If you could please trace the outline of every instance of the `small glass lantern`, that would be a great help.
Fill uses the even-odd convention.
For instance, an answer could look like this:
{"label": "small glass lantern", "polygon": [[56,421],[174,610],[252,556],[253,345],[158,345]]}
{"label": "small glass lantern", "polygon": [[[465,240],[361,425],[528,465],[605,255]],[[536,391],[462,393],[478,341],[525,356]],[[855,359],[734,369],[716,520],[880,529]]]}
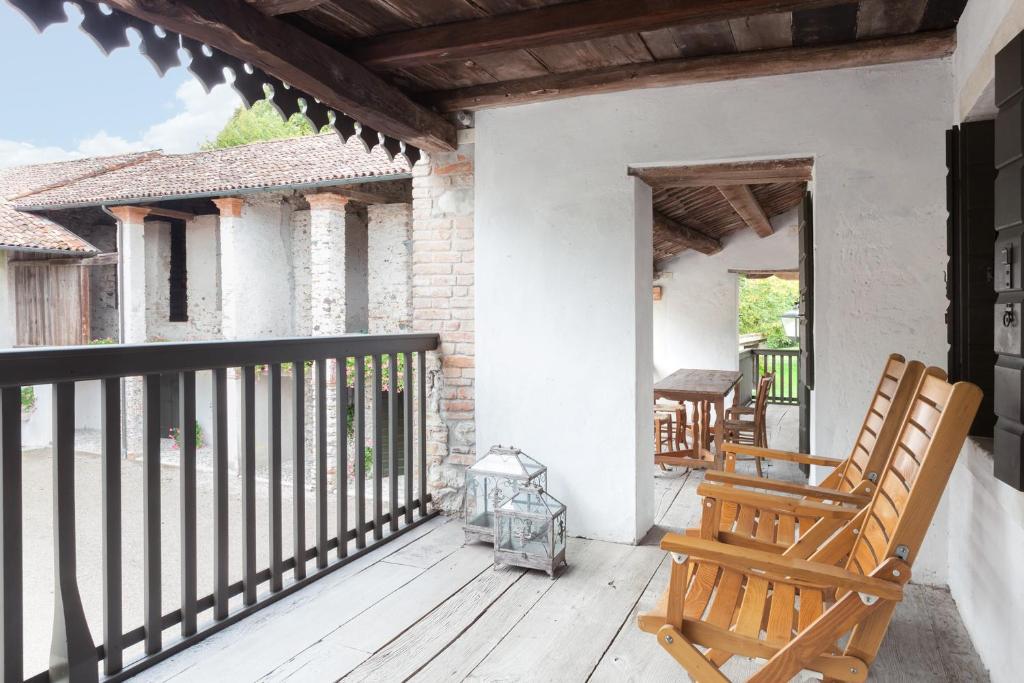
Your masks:
{"label": "small glass lantern", "polygon": [[566,539],[566,507],[538,486],[526,486],[497,509],[495,522],[496,538],[494,546],[494,561],[496,565],[505,564],[544,570],[554,579],[555,570],[566,563],[565,555]]}
{"label": "small glass lantern", "polygon": [[515,447],[506,448],[499,445],[491,448],[485,456],[466,470],[466,490],[464,508],[466,542],[481,541],[493,543],[494,515],[496,509],[515,494],[522,486],[535,484],[544,487],[547,483],[545,467]]}

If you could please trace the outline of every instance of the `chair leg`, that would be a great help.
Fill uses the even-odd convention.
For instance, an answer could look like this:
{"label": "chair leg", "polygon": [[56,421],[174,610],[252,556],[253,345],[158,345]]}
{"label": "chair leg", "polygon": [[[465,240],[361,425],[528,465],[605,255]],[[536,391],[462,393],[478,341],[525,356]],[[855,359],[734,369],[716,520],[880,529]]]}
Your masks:
{"label": "chair leg", "polygon": [[657,636],[659,644],[681,665],[687,670],[693,680],[699,683],[729,683],[728,679],[724,676],[718,668],[705,658],[703,654],[685,638],[681,634],[674,626],[667,624],[659,629]]}
{"label": "chair leg", "polygon": [[762,469],[762,459],[759,457],[754,457],[755,463],[756,472],[758,477],[763,477],[764,475]]}

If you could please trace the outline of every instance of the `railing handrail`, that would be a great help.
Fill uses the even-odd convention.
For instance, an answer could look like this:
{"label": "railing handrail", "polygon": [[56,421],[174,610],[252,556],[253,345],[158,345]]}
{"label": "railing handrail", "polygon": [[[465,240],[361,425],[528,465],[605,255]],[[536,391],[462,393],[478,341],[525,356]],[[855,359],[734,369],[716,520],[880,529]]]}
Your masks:
{"label": "railing handrail", "polygon": [[749,350],[756,355],[797,355],[800,353],[800,349],[772,349],[758,348]]}
{"label": "railing handrail", "polygon": [[430,351],[439,348],[439,335],[435,333],[405,333],[382,335],[350,334],[327,337],[293,337],[272,339],[229,341],[173,342],[24,348],[0,352],[0,388],[72,381],[86,381],[120,377],[256,365],[402,352]]}

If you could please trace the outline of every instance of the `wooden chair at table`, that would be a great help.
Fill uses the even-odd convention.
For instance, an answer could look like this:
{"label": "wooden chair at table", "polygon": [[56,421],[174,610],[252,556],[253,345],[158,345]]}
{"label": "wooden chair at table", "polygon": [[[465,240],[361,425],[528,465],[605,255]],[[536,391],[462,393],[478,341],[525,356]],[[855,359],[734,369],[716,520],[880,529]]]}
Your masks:
{"label": "wooden chair at table", "polygon": [[[704,481],[726,485],[720,496],[728,502],[720,523],[724,540],[751,545],[750,538],[766,544],[765,549],[778,549],[810,533],[809,543],[821,542],[869,501],[879,474],[884,467],[911,403],[913,393],[924,372],[924,365],[918,361],[907,361],[899,353],[888,356],[849,456],[844,460],[764,448],[738,443],[724,443],[726,471],[707,471]],[[735,456],[741,454],[776,460],[831,467],[833,471],[816,486],[735,473]],[[932,374],[941,374],[942,370],[932,369]],[[770,493],[757,492],[750,489],[759,489]]]}
{"label": "wooden chair at table", "polygon": [[[655,454],[689,448],[687,408],[685,403],[677,402],[669,403],[655,403],[654,413],[655,445]],[[664,464],[660,464],[661,469],[666,470],[670,469]]]}
{"label": "wooden chair at table", "polygon": [[[759,379],[754,406],[733,406],[727,410],[723,427],[726,442],[750,445],[765,448],[769,446],[767,436],[767,421],[766,417],[768,401],[775,379],[774,373],[768,373]],[[763,477],[761,457],[752,456],[758,477]]]}
{"label": "wooden chair at table", "polygon": [[753,683],[788,681],[804,669],[822,673],[825,681],[864,681],[881,644],[916,557],[981,400],[981,390],[969,383],[948,384],[943,373],[931,367],[918,383],[871,502],[805,559],[799,541],[781,555],[718,542],[723,500],[705,497],[700,538],[667,533],[660,546],[673,555],[668,588],[653,612],[639,615],[637,624],[644,631],[656,634],[660,645],[699,683],[728,681],[719,668],[734,655],[767,660],[749,680]]}

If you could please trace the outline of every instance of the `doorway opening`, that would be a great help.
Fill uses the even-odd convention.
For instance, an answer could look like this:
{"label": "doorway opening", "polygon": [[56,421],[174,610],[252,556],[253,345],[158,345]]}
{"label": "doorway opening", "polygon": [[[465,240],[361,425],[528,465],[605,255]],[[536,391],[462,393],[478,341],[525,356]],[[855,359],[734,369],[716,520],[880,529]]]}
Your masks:
{"label": "doorway opening", "polygon": [[[725,466],[722,445],[726,439],[807,453],[810,445],[810,389],[813,376],[813,254],[811,185],[813,161],[810,157],[633,169],[629,172],[651,186],[654,270],[653,333],[655,524],[663,523],[665,495],[675,487],[664,481],[689,476],[694,471]],[[746,329],[742,321],[752,313],[750,301],[757,290],[773,290],[777,296],[769,310],[758,312],[765,329]],[[770,376],[774,380],[759,397],[757,385]],[[754,472],[753,463],[738,463],[737,470]],[[795,467],[786,477],[804,477]]]}

